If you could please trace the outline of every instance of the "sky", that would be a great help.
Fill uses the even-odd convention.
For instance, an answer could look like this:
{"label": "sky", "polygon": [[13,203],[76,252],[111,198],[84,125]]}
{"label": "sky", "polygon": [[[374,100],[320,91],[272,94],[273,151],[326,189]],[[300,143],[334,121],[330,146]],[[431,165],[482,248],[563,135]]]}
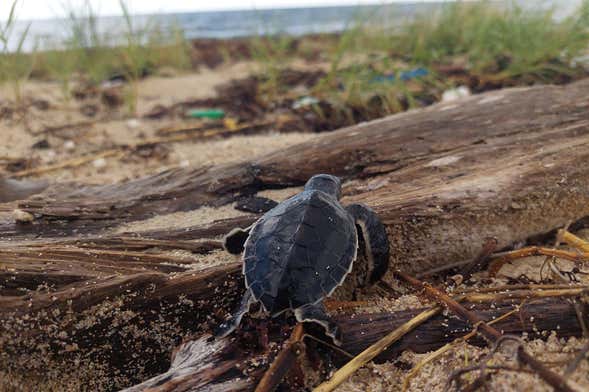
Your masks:
{"label": "sky", "polygon": [[[407,0],[321,0],[317,1],[305,0],[126,0],[132,13],[145,14],[167,12],[224,10],[231,9],[241,9],[295,7],[327,5],[344,5],[377,4],[396,2],[407,2]],[[65,4],[71,4],[74,8],[83,5],[86,0],[19,0],[17,7],[18,20],[31,19],[44,19],[64,16]],[[119,0],[89,0],[93,8],[100,15],[115,15],[120,14]],[[7,19],[12,2],[11,0],[0,0],[0,20]],[[414,0],[414,2],[423,2],[424,0]]]}

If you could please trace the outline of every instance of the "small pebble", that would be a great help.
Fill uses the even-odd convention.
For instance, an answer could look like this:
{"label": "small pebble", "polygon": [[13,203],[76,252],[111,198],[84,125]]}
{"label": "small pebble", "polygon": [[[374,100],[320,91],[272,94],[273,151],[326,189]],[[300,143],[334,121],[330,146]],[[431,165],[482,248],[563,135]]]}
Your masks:
{"label": "small pebble", "polygon": [[450,276],[450,278],[449,279],[453,281],[456,286],[460,286],[464,280],[464,279],[463,275],[459,274],[455,274],[457,275]]}
{"label": "small pebble", "polygon": [[105,159],[104,158],[100,158],[95,160],[92,162],[93,166],[97,169],[100,169],[105,167],[107,163]]}
{"label": "small pebble", "polygon": [[139,120],[135,119],[129,119],[127,122],[127,124],[128,128],[133,129],[139,127],[141,125]]}
{"label": "small pebble", "polygon": [[72,140],[67,140],[63,145],[64,149],[69,150],[71,150],[70,151],[75,149],[76,145]]}
{"label": "small pebble", "polygon": [[15,209],[12,214],[15,221],[15,222],[24,224],[33,222],[35,217],[31,214],[27,212],[20,209]]}

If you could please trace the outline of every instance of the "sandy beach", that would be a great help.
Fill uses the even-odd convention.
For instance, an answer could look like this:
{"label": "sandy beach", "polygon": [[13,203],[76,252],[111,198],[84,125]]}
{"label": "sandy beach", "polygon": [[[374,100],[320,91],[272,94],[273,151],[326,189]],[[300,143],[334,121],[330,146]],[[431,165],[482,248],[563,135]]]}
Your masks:
{"label": "sandy beach", "polygon": [[[99,84],[76,72],[66,95],[59,80],[35,72],[23,82],[19,103],[9,82],[0,85],[0,177],[48,187],[41,193],[0,203],[0,322],[0,391],[111,391],[135,386],[141,391],[161,381],[169,390],[212,377],[202,390],[251,390],[283,350],[296,352],[299,362],[292,364],[278,391],[313,390],[368,345],[357,335],[370,334],[373,314],[381,337],[390,332],[382,317],[401,317],[436,305],[425,291],[402,282],[394,270],[403,268],[482,314],[494,314],[484,325],[507,319],[515,331],[526,331],[499,347],[480,338],[480,321],[423,343],[409,330],[403,335],[410,343],[397,353],[395,344],[348,376],[336,391],[444,391],[454,387],[496,391],[551,391],[545,376],[546,368],[564,378],[572,390],[589,390],[589,362],[585,359],[563,377],[571,362],[588,344],[582,310],[587,306],[589,235],[586,220],[584,169],[570,161],[585,157],[587,126],[586,90],[589,67],[541,53],[527,72],[513,53],[476,64],[469,54],[431,54],[444,42],[413,37],[415,47],[391,46],[374,33],[307,35],[287,42],[203,39],[191,42],[188,67],[145,66],[135,80],[127,74],[113,74]],[[366,288],[359,283],[372,253],[359,254],[358,265],[326,303],[330,315],[348,327],[351,354],[320,339],[314,329],[292,347],[288,340],[297,323],[286,315],[270,320],[252,311],[243,329],[220,343],[209,335],[229,314],[244,290],[240,257],[224,251],[222,239],[233,228],[250,226],[264,211],[260,203],[281,202],[300,192],[315,168],[334,169],[343,180],[343,205],[361,201],[380,215],[394,253],[383,280]],[[462,322],[451,307],[442,309],[436,334],[452,323]],[[518,344],[546,367],[539,371],[518,360]],[[552,327],[540,330],[526,311],[540,303],[548,307],[539,325]],[[173,363],[191,343],[198,347],[177,370]],[[552,304],[570,312],[562,323],[550,313]],[[502,300],[477,301],[464,298],[488,293]],[[472,276],[461,267],[480,262]],[[422,54],[427,53],[428,66],[415,65]],[[368,41],[379,49],[359,51]],[[580,292],[560,297],[560,289]],[[424,29],[436,39],[442,34]],[[344,46],[357,39],[353,50]],[[490,18],[504,18],[493,11]]]}
{"label": "sandy beach", "polygon": [[[172,118],[154,119],[141,118],[137,119],[125,118],[115,111],[101,108],[101,112],[87,124],[51,131],[51,127],[88,122],[79,109],[89,101],[63,103],[59,97],[59,88],[55,83],[33,81],[24,86],[28,99],[46,101],[49,107],[38,108],[33,105],[27,110],[25,122],[17,119],[2,119],[0,129],[5,141],[0,147],[0,156],[10,162],[26,161],[15,171],[47,167],[85,157],[99,156],[102,151],[121,150],[112,156],[88,160],[70,167],[56,168],[38,175],[25,176],[30,179],[42,178],[50,182],[73,182],[81,184],[109,184],[143,177],[174,167],[195,168],[232,163],[242,160],[250,160],[295,144],[310,140],[318,135],[310,132],[278,132],[270,126],[252,135],[236,135],[228,137],[195,138],[176,142],[165,142],[151,147],[146,154],[136,151],[125,150],[125,146],[133,145],[159,136],[158,131],[176,126],[202,125],[203,121]],[[246,78],[253,70],[252,63],[237,63],[210,70],[172,76],[154,76],[141,81],[139,107],[141,113],[147,113],[157,105],[170,106],[182,101],[215,98],[215,88],[233,78]],[[396,360],[382,364],[371,364],[363,368],[337,390],[343,391],[402,391],[402,381],[408,373],[426,355],[406,352]],[[442,358],[424,366],[409,384],[409,391],[420,391],[426,389],[437,391],[445,390],[445,376],[455,369],[477,361],[490,350],[461,343]],[[204,207],[191,212],[169,214],[119,227],[113,230],[123,233],[139,233],[162,228],[179,228],[205,224],[246,214],[229,205],[218,208]],[[564,340],[551,334],[547,341],[533,340],[526,343],[526,347],[558,368],[566,365],[565,358],[583,345],[584,341],[576,339]],[[550,390],[538,377],[523,373],[518,374],[502,373],[493,377],[489,390]],[[183,251],[174,251],[171,255],[182,259],[185,267],[196,272],[211,267],[234,262],[235,258],[221,251],[215,251],[205,255],[196,255]],[[414,295],[405,295],[396,300],[384,300],[377,292],[368,293],[361,299],[374,304],[362,311],[389,311],[406,309],[427,304]],[[54,384],[39,384],[23,379],[4,382],[3,390],[34,387],[49,390],[77,390],[76,381],[60,377],[56,368]],[[530,257],[516,267],[509,266],[491,285],[507,284],[507,277],[536,273],[541,257]],[[583,363],[570,381],[582,388],[589,388],[588,363]],[[279,191],[265,191],[259,195],[279,201],[296,193],[301,188],[289,188]],[[86,377],[102,377],[87,368],[90,364],[86,362]],[[509,361],[509,356],[499,355],[494,361]],[[46,141],[46,146],[41,149],[33,146]],[[6,168],[6,164],[4,176],[12,175]],[[102,384],[98,379],[93,381],[98,385]]]}

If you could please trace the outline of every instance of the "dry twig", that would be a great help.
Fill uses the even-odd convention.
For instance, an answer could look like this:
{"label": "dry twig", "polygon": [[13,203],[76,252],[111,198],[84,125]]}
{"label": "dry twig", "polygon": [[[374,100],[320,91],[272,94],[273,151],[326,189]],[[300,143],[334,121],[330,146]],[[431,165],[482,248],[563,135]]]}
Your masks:
{"label": "dry twig", "polygon": [[301,347],[304,335],[303,332],[303,323],[298,323],[295,327],[290,337],[280,352],[276,357],[271,365],[264,374],[257,386],[254,392],[269,392],[275,390],[276,388],[295,362],[297,357],[301,351]]}
{"label": "dry twig", "polygon": [[489,274],[492,276],[498,272],[505,263],[530,256],[542,256],[540,255],[551,256],[561,258],[576,262],[589,260],[589,252],[579,254],[579,253],[556,249],[535,246],[531,246],[502,254],[499,257],[492,261],[489,270]]}
{"label": "dry twig", "polygon": [[[466,335],[454,340],[454,341],[443,346],[437,350],[429,354],[416,365],[412,369],[403,382],[403,391],[405,391],[409,388],[411,380],[416,376],[425,365],[439,358],[454,347],[463,342],[465,342],[477,335],[477,329],[475,328]],[[495,319],[491,320],[488,324],[491,325],[503,320],[520,311],[519,307],[512,310]]]}

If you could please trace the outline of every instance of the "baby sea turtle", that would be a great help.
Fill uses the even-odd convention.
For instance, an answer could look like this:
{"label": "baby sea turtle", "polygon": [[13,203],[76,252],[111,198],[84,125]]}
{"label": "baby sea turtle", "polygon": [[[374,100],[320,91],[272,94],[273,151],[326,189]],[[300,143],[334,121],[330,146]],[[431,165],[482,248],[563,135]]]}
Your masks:
{"label": "baby sea turtle", "polygon": [[363,250],[367,263],[366,285],[378,281],[388,268],[389,246],[385,228],[373,210],[361,204],[353,204],[344,208],[340,203],[341,185],[339,178],[325,174],[314,175],[307,183],[303,191],[274,207],[247,229],[235,229],[225,237],[225,249],[234,255],[243,252],[243,267],[246,289],[239,308],[228,321],[222,324],[215,334],[220,337],[226,336],[236,329],[244,315],[253,303],[260,302],[263,310],[273,317],[291,309],[299,322],[311,321],[322,325],[335,342],[339,343],[338,328],[326,313],[322,301],[341,285],[356,259],[360,235],[366,245]]}

